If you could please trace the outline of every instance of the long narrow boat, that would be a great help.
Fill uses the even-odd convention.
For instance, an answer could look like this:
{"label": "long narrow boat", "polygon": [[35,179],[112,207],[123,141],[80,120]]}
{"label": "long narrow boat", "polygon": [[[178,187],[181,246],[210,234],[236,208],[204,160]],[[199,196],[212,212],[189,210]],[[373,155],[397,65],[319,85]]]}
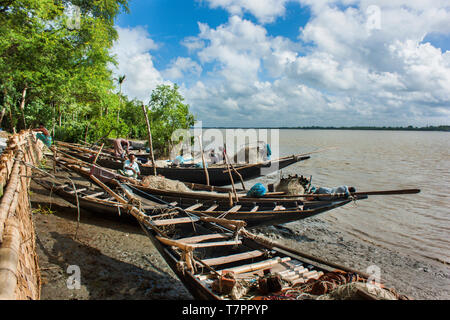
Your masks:
{"label": "long narrow boat", "polygon": [[[104,216],[105,217],[120,216],[126,219],[130,220],[130,216],[127,214],[128,206],[120,203],[119,203],[104,190],[94,190],[83,185],[75,184],[75,191],[71,183],[62,183],[58,184],[45,180],[40,179],[34,181],[52,193],[57,195],[72,204],[80,207],[81,209],[93,212]],[[140,209],[148,215],[157,214],[168,210],[168,206],[143,199],[140,204]]]}
{"label": "long narrow boat", "polygon": [[[194,215],[181,209],[176,217],[149,217],[133,206],[130,212],[137,220],[163,258],[193,296],[197,299],[219,300],[226,299],[240,300],[307,299],[320,297],[324,299],[335,297],[336,293],[345,292],[346,298],[373,299],[406,299],[407,297],[399,295],[393,290],[384,290],[381,284],[366,282],[369,276],[348,268],[334,264],[272,241],[267,238],[247,232],[244,221],[228,220],[201,215]],[[121,197],[109,190],[119,201]],[[331,293],[328,297],[324,293]]]}
{"label": "long narrow boat", "polygon": [[[246,203],[259,204],[265,203],[271,205],[306,205],[310,207],[320,206],[323,202],[319,196],[315,200],[304,201],[305,196],[299,195],[298,197],[281,193],[267,193],[266,196],[257,198],[246,195],[247,191],[240,189],[236,189],[236,195],[231,188],[219,187],[184,182],[185,189],[181,190],[161,189],[144,186],[137,180],[123,176],[106,168],[96,165],[92,165],[76,158],[66,158],[62,156],[55,159],[58,163],[74,171],[88,179],[91,175],[95,175],[103,182],[111,185],[117,185],[117,180],[124,181],[133,188],[133,191],[142,197],[148,197],[149,201],[157,198],[164,201],[172,202],[177,200],[195,203],[200,202],[207,204],[218,204],[225,207],[227,204],[231,208],[233,205]],[[350,197],[345,194],[336,194],[331,197],[335,200],[346,200]],[[366,194],[356,195],[351,197],[352,200],[367,199]],[[180,182],[173,180],[167,179],[167,181],[176,182]]]}
{"label": "long narrow boat", "polygon": [[[306,207],[293,202],[291,206],[282,207],[279,205],[268,203],[257,204],[256,206],[251,202],[229,208],[223,205],[188,201],[174,201],[170,203],[160,199],[156,198],[152,201],[135,194],[131,188],[125,185],[127,189],[139,202],[139,207],[150,215],[159,214],[173,216],[177,215],[177,210],[181,209],[194,215],[207,215],[211,217],[246,221],[249,227],[281,224],[300,220],[320,214],[345,205],[351,202],[351,199],[346,199],[331,201],[324,201],[312,206]],[[128,209],[128,205],[122,205],[116,201],[103,191],[95,191],[82,186],[76,186],[76,192],[70,184],[61,184],[57,185],[45,181],[37,181],[40,184],[74,205],[78,205],[83,209],[102,214],[106,214],[115,216],[125,214]]]}
{"label": "long narrow boat", "polygon": [[[304,156],[299,154],[285,157],[275,160],[251,164],[237,164],[233,166],[239,173],[244,181],[253,179],[259,177],[264,174],[269,174],[282,169],[295,163],[309,159],[311,156]],[[193,165],[175,167],[156,167],[157,174],[161,175],[169,179],[195,183],[206,184],[206,174],[205,169],[196,167]],[[212,165],[207,168],[210,185],[219,186],[231,185],[230,175],[226,170],[226,166],[222,165]],[[94,160],[96,151],[76,146],[76,148],[66,143],[59,143],[58,146],[66,150],[65,152],[86,162],[91,162]],[[100,166],[116,170],[123,168],[123,162],[113,157],[101,153],[95,162]],[[142,175],[153,175],[153,167],[141,165],[140,168]],[[240,177],[234,170],[231,173],[233,181],[239,181]]]}
{"label": "long narrow boat", "polygon": [[[223,218],[246,221],[249,227],[268,225],[282,224],[300,220],[320,214],[345,205],[355,200],[351,198],[339,198],[322,201],[318,200],[312,201],[304,201],[297,199],[270,199],[248,198],[249,201],[241,201],[230,205],[228,198],[220,197],[216,198],[200,193],[204,197],[195,198],[190,195],[184,197],[182,193],[172,192],[168,195],[159,195],[155,193],[150,194],[138,189],[132,184],[127,184],[126,188],[143,203],[149,202],[172,208],[175,207],[181,208],[190,213],[199,215],[204,214],[212,217]],[[88,180],[93,175],[100,180],[111,185],[118,186],[120,177],[114,173],[103,170],[90,170],[61,160],[57,160],[59,164],[76,172]],[[73,203],[76,201],[74,193],[71,191],[63,193],[60,187],[57,192],[62,193],[64,198],[73,198],[69,201]],[[103,173],[103,175],[97,175],[94,173]],[[361,199],[368,198],[362,195]],[[65,189],[70,189],[68,185]]]}

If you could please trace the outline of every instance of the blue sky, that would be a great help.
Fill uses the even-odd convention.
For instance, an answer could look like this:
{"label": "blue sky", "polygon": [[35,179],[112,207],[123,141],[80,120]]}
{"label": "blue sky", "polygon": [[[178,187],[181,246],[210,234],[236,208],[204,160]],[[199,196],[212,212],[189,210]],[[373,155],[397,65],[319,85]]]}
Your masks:
{"label": "blue sky", "polygon": [[370,1],[360,0],[130,0],[130,14],[122,14],[115,20],[120,37],[113,49],[119,63],[116,73],[127,75],[124,91],[129,97],[147,101],[155,85],[177,83],[196,117],[208,126],[287,126],[330,125],[339,126],[362,125],[437,125],[450,124],[450,6],[447,1],[424,1],[380,0],[375,7]]}

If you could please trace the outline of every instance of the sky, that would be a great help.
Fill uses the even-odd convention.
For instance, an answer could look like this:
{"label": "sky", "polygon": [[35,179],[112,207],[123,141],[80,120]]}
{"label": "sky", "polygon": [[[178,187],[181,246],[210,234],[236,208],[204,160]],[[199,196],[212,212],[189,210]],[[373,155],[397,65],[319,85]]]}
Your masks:
{"label": "sky", "polygon": [[246,0],[129,0],[130,13],[123,13],[115,20],[119,38],[112,49],[118,64],[113,70],[116,75],[127,75],[121,90],[130,97],[148,103],[152,90],[159,84],[178,84],[181,92],[196,118],[203,126],[216,127],[340,126],[405,126],[450,125],[450,2],[446,0]]}

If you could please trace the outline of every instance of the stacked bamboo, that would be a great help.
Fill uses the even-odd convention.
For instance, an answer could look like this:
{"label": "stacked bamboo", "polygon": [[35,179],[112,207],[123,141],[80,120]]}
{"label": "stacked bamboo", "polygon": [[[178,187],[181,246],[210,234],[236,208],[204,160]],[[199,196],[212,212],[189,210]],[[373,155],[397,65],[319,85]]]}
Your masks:
{"label": "stacked bamboo", "polygon": [[36,142],[29,131],[23,131],[9,137],[7,147],[0,157],[0,278],[0,300],[13,300],[40,299],[40,275],[36,251],[35,234],[28,193],[30,183],[31,169],[23,164],[23,161],[38,166],[43,154],[43,145],[41,141]]}

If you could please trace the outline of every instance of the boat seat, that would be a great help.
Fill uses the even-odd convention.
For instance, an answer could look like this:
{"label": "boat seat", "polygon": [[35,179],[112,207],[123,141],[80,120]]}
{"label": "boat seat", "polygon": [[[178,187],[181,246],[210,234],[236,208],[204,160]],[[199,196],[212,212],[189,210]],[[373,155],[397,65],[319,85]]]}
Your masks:
{"label": "boat seat", "polygon": [[232,233],[216,233],[218,234],[212,233],[214,234],[210,234],[197,236],[183,238],[176,240],[185,243],[196,243],[201,242],[206,240],[219,239],[223,239],[228,238],[232,236]]}
{"label": "boat seat", "polygon": [[203,206],[203,204],[202,203],[199,203],[195,204],[183,210],[188,211],[192,211],[199,208]]}
{"label": "boat seat", "polygon": [[227,211],[225,212],[227,213],[231,213],[236,212],[243,206],[241,205],[237,205],[233,207]]}
{"label": "boat seat", "polygon": [[230,241],[212,242],[200,243],[196,243],[191,245],[192,247],[197,248],[215,247],[222,246],[238,245],[242,243],[240,240],[234,240]]}
{"label": "boat seat", "polygon": [[[82,192],[87,190],[87,188],[83,188],[76,190],[77,193]],[[75,193],[75,190],[70,190],[72,191],[68,191],[68,193],[73,194]]]}
{"label": "boat seat", "polygon": [[250,264],[240,266],[232,268],[228,268],[217,272],[221,273],[224,271],[232,271],[237,274],[240,274],[259,270],[261,269],[270,268],[278,264],[289,261],[292,259],[289,257],[279,258],[281,257],[275,257],[275,258],[262,261]]}
{"label": "boat seat", "polygon": [[264,253],[263,251],[257,250],[253,250],[255,251],[250,251],[242,253],[225,256],[214,258],[207,259],[203,260],[203,262],[210,266],[226,264],[229,263],[243,260],[255,258],[263,255]]}
{"label": "boat seat", "polygon": [[106,193],[104,192],[106,191],[101,191],[103,192],[100,192],[92,194],[86,196],[85,198],[94,198],[99,196]]}
{"label": "boat seat", "polygon": [[195,222],[199,220],[199,218],[195,217],[184,217],[182,218],[167,219],[161,220],[152,220],[153,224],[157,226],[162,226],[176,224],[191,223]]}
{"label": "boat seat", "polygon": [[204,211],[207,212],[212,212],[213,211],[218,207],[220,206],[216,204],[214,205],[213,205]]}

